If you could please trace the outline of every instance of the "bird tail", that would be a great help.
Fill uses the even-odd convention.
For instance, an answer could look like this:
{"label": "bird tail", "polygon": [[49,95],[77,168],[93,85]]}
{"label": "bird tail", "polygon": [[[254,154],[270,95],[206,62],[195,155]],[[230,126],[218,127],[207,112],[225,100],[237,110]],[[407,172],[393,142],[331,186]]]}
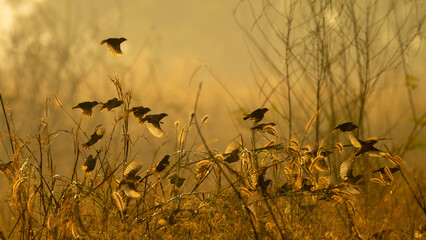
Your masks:
{"label": "bird tail", "polygon": [[243,120],[247,120],[249,117],[249,115],[247,114],[243,114]]}
{"label": "bird tail", "polygon": [[104,45],[102,44],[106,43],[106,40],[104,40],[100,42],[100,45]]}

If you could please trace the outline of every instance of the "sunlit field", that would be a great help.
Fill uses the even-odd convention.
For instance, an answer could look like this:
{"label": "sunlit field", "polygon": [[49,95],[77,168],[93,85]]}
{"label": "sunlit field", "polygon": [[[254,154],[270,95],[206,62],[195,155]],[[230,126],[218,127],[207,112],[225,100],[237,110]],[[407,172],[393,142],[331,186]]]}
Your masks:
{"label": "sunlit field", "polygon": [[352,1],[189,1],[182,3],[170,0],[160,4],[156,1],[120,3],[115,1],[65,2],[43,0],[31,2],[3,0],[0,55],[0,180],[0,239],[426,239],[426,187],[425,174],[426,134],[425,33],[426,7],[424,1],[388,1],[374,0]]}

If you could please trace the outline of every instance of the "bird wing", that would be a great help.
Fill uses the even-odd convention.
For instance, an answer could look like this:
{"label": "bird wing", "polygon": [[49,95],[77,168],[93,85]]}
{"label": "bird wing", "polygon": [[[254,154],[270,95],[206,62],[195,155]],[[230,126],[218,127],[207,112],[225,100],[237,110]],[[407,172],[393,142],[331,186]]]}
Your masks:
{"label": "bird wing", "polygon": [[120,44],[111,44],[107,42],[107,47],[108,49],[113,55],[118,56],[122,55],[123,53],[120,47]]}
{"label": "bird wing", "polygon": [[142,162],[138,160],[136,161],[134,161],[128,165],[124,172],[124,175],[127,176],[135,176],[138,171],[142,168]]}
{"label": "bird wing", "polygon": [[349,139],[350,139],[352,145],[357,148],[361,148],[361,145],[357,138],[352,134],[354,133],[350,133],[349,135]]}
{"label": "bird wing", "polygon": [[82,108],[82,112],[84,116],[92,117],[93,113],[92,108]]}
{"label": "bird wing", "polygon": [[352,162],[351,160],[347,160],[343,162],[340,167],[340,177],[344,180],[346,180],[349,176],[352,171]]}
{"label": "bird wing", "polygon": [[224,153],[226,154],[233,153],[235,151],[239,151],[242,145],[242,143],[238,141],[234,140],[226,147],[228,148],[226,148]]}
{"label": "bird wing", "polygon": [[138,192],[127,185],[126,184],[123,188],[123,192],[129,197],[134,198],[140,198],[142,195]]}
{"label": "bird wing", "polygon": [[155,123],[149,122],[147,120],[146,125],[148,129],[151,133],[151,134],[155,136],[155,137],[162,138],[165,136],[165,132],[161,129],[159,121],[158,124],[156,121]]}

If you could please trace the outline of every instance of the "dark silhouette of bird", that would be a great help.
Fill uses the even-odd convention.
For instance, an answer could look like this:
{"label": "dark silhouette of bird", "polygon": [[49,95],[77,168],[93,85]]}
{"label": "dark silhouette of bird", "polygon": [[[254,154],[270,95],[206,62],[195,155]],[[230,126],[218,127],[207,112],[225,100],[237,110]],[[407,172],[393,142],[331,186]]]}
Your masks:
{"label": "dark silhouette of bird", "polygon": [[134,116],[137,120],[139,124],[143,124],[142,120],[145,115],[149,112],[151,111],[151,109],[147,107],[140,106],[138,107],[133,107],[128,111],[131,112],[132,112]]}
{"label": "dark silhouette of bird", "polygon": [[268,108],[259,108],[249,114],[243,114],[243,120],[251,119],[252,120],[255,122],[259,122],[264,118],[264,114],[268,111]]}
{"label": "dark silhouette of bird", "polygon": [[337,131],[335,130],[340,130],[342,132],[347,132],[355,130],[355,129],[359,127],[351,122],[346,122],[341,124],[340,124],[334,128],[332,132]]}
{"label": "dark silhouette of bird", "polygon": [[268,186],[272,183],[272,180],[270,179],[265,179],[266,172],[266,168],[264,166],[260,171],[260,172],[257,178],[257,188],[260,188],[262,194],[266,194]]}
{"label": "dark silhouette of bird", "polygon": [[355,152],[355,157],[358,157],[366,153],[373,157],[380,157],[386,154],[382,151],[374,147],[374,146],[378,141],[379,139],[374,137],[366,140],[361,140],[357,138],[352,134],[350,134],[349,137],[352,145],[358,149],[356,153]]}
{"label": "dark silhouette of bird", "polygon": [[162,123],[161,121],[164,117],[169,116],[165,113],[163,113],[159,114],[147,115],[141,119],[142,123],[146,123],[148,130],[156,137],[157,137],[161,138],[165,136],[165,132],[161,129],[160,123]]}
{"label": "dark silhouette of bird", "polygon": [[340,169],[340,177],[346,182],[351,184],[355,184],[363,177],[362,175],[358,175],[354,176],[352,166],[353,168],[353,160],[349,159],[348,159],[341,164]]}
{"label": "dark silhouette of bird", "polygon": [[157,164],[155,170],[156,172],[160,172],[164,170],[170,163],[169,162],[170,155],[165,155]]}
{"label": "dark silhouette of bird", "polygon": [[178,174],[173,174],[168,177],[168,178],[171,184],[172,184],[178,187],[179,189],[182,186],[185,180],[185,178],[182,178],[177,175]]}
{"label": "dark silhouette of bird", "polygon": [[85,171],[85,173],[87,173],[93,171],[96,165],[97,160],[97,156],[95,157],[92,156],[94,155],[89,155],[85,160],[81,168],[81,169]]}
{"label": "dark silhouette of bird", "polygon": [[116,99],[118,98],[114,98],[109,100],[105,103],[100,103],[100,111],[102,112],[105,108],[109,111],[111,111],[111,110],[120,106],[123,104],[123,101]]}
{"label": "dark silhouette of bird", "polygon": [[136,198],[140,198],[142,196],[136,189],[136,183],[138,183],[142,178],[136,174],[139,172],[142,167],[142,162],[137,160],[138,161],[134,161],[128,165],[124,172],[124,176],[122,181],[120,181],[119,186],[128,197]]}
{"label": "dark silhouette of bird", "polygon": [[86,116],[91,117],[93,114],[93,110],[92,112],[93,107],[94,107],[100,103],[96,101],[85,101],[87,102],[82,102],[80,103],[76,106],[71,109],[81,108],[79,109],[81,109],[84,116]]}
{"label": "dark silhouette of bird", "polygon": [[92,134],[90,138],[87,142],[82,144],[83,148],[87,150],[93,145],[99,141],[97,140],[99,140],[103,137],[105,132],[105,128],[102,127],[102,124],[96,127],[93,134]]}
{"label": "dark silhouette of bird", "polygon": [[100,42],[100,45],[102,45],[105,43],[106,43],[108,50],[114,55],[119,56],[123,54],[123,53],[120,46],[121,43],[127,40],[128,39],[121,37],[123,38],[109,38],[104,40]]}
{"label": "dark silhouette of bird", "polygon": [[231,163],[236,162],[240,159],[239,157],[239,153],[241,149],[242,143],[238,141],[234,140],[227,146],[227,147],[222,155],[225,162]]}

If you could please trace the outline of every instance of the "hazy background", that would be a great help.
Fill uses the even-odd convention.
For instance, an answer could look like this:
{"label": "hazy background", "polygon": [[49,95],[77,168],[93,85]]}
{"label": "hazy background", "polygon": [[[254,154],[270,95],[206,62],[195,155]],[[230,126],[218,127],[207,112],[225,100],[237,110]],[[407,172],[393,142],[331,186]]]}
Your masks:
{"label": "hazy background", "polygon": [[[179,120],[182,124],[189,120],[199,83],[204,82],[199,105],[200,117],[209,113],[210,121],[205,128],[207,139],[219,138],[215,146],[222,152],[224,146],[240,133],[246,131],[251,125],[242,121],[241,115],[265,104],[265,97],[261,92],[266,81],[278,81],[282,78],[263,62],[262,54],[255,50],[249,36],[235,23],[237,18],[267,54],[275,51],[254,27],[255,16],[263,11],[254,1],[243,1],[234,17],[233,13],[239,1],[235,0],[181,1],[170,0],[88,1],[51,1],[47,0],[29,1],[1,0],[0,43],[0,93],[14,111],[14,123],[23,139],[27,138],[36,133],[46,108],[46,98],[48,100],[50,130],[70,130],[75,127],[73,121],[54,103],[55,94],[76,120],[80,120],[81,112],[70,109],[79,102],[91,100],[105,101],[116,96],[114,87],[109,80],[109,76],[118,76],[123,82],[124,88],[132,92],[134,105],[150,106],[152,113],[166,112],[170,115],[165,120],[164,128],[168,134],[167,144],[172,148],[175,135],[174,123]],[[382,75],[382,80],[373,93],[375,99],[369,106],[368,136],[391,137],[393,141],[385,143],[390,146],[403,143],[410,129],[404,75],[397,65]],[[424,95],[426,88],[424,79],[426,59],[424,39],[420,38],[412,41],[408,49],[413,52],[406,61],[417,79],[414,97],[419,114],[425,113],[426,107]],[[294,114],[294,129],[296,135],[302,133],[305,125],[315,111],[310,95],[314,91],[303,77],[299,76],[293,87],[298,96],[307,96],[294,103],[295,109],[301,111]],[[100,113],[96,110],[93,118],[84,118],[82,127],[90,134],[95,126],[102,122],[107,128],[107,135],[111,125],[110,117],[119,113]],[[65,161],[72,151],[71,137],[60,135],[54,141],[55,153],[59,161]],[[124,37],[129,40],[122,44],[123,55],[119,57],[111,55],[104,46],[99,46],[100,41],[110,37]],[[282,121],[282,108],[277,97],[274,108],[269,102],[266,106],[272,109],[266,121]],[[135,157],[152,158],[154,150],[142,147]],[[144,126],[140,128],[132,121],[134,134],[149,135]],[[356,118],[342,113],[335,118],[337,122],[352,120],[356,122]],[[279,123],[278,127],[285,139],[288,134],[286,123]],[[415,150],[413,156],[424,161],[424,150]],[[6,146],[0,150],[0,159],[7,159]],[[5,145],[5,128],[3,116],[0,125]],[[335,16],[330,12],[329,24],[333,23]],[[323,128],[324,133],[330,129],[330,125],[326,123]],[[267,25],[265,19],[261,19],[258,26]],[[279,58],[273,58],[277,63],[282,65]],[[285,90],[284,85],[279,85],[278,89]],[[421,138],[426,141],[426,136],[422,132]],[[269,91],[275,87],[267,84]]]}

